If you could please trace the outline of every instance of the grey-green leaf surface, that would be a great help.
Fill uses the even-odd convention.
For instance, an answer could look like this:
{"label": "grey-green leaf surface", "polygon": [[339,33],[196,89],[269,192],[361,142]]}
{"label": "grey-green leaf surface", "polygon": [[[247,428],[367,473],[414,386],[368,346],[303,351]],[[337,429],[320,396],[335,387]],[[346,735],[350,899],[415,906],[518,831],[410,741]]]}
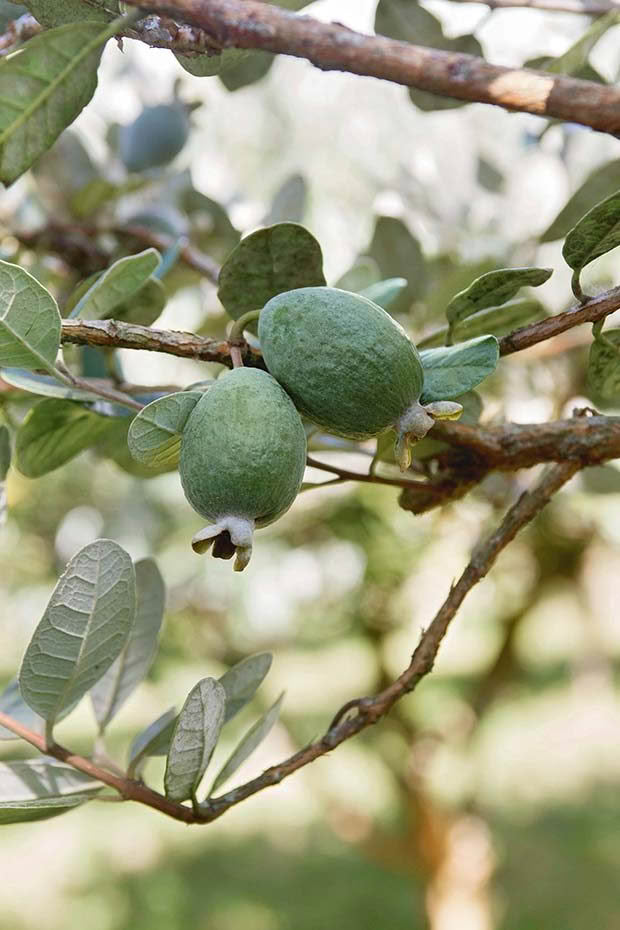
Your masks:
{"label": "grey-green leaf surface", "polygon": [[615,159],[595,169],[586,179],[570,198],[560,212],[540,238],[541,243],[552,241],[565,237],[584,214],[596,204],[620,189],[620,159]]}
{"label": "grey-green leaf surface", "polygon": [[[452,341],[456,343],[470,339],[480,335],[491,334],[499,338],[535,320],[545,316],[545,308],[536,298],[516,298],[500,306],[487,308],[454,325],[452,329]],[[449,327],[446,326],[417,342],[418,349],[437,347],[444,344],[449,332]]]}
{"label": "grey-green leaf surface", "polygon": [[229,315],[235,320],[250,310],[261,309],[268,300],[279,293],[303,287],[325,285],[322,267],[323,259],[319,243],[305,227],[292,223],[280,223],[259,230],[245,237],[230,254],[222,266],[219,277],[218,297]]}
{"label": "grey-green leaf surface", "polygon": [[161,263],[161,255],[153,248],[149,248],[140,253],[120,258],[103,273],[81,298],[71,312],[71,317],[79,317],[92,320],[109,318],[117,307],[124,304],[140,291]]}
{"label": "grey-green leaf surface", "polygon": [[205,678],[198,682],[189,694],[177,720],[167,760],[164,781],[166,795],[176,801],[184,801],[194,796],[209,763],[224,721],[226,693],[222,685],[213,678]]}
{"label": "grey-green leaf surface", "polygon": [[10,434],[8,428],[5,426],[0,426],[0,482],[4,482],[6,478],[11,462],[11,451]]}
{"label": "grey-green leaf surface", "polygon": [[581,481],[585,491],[589,493],[604,494],[620,494],[620,470],[612,465],[603,465],[586,468],[581,473]]}
{"label": "grey-green leaf surface", "polygon": [[85,390],[67,386],[52,376],[42,375],[21,368],[1,368],[0,375],[3,381],[15,387],[36,395],[68,400],[94,402],[100,399],[99,395]]}
{"label": "grey-green leaf surface", "polygon": [[141,463],[150,467],[171,466],[178,463],[183,429],[196,404],[204,393],[200,391],[182,391],[161,397],[144,407],[133,420],[130,426],[128,436],[128,446],[132,456]]}
{"label": "grey-green leaf surface", "polygon": [[589,356],[587,376],[588,389],[593,394],[597,401],[612,404],[620,403],[620,330],[612,330],[603,334],[592,342]]}
{"label": "grey-green leaf surface", "polygon": [[[375,20],[375,31],[379,34],[420,46],[465,53],[481,57],[482,51],[480,44],[473,35],[465,35],[452,38],[445,36],[441,23],[431,12],[423,7],[415,0],[380,0],[377,8]],[[424,111],[453,108],[464,105],[464,101],[454,100],[411,88],[409,94],[412,101],[416,106]]]}
{"label": "grey-green leaf surface", "polygon": [[[92,21],[107,22],[113,17],[102,8],[103,5],[95,0],[89,0],[88,5],[82,0],[26,0],[25,4],[37,21],[48,29],[63,25],[87,20]],[[105,6],[108,10],[113,9],[115,4],[118,13],[118,3],[114,0],[106,0]]]}
{"label": "grey-green leaf surface", "polygon": [[113,308],[112,314],[115,319],[123,322],[145,326],[151,326],[164,310],[167,299],[165,286],[160,279],[151,276],[136,293]]}
{"label": "grey-green leaf surface", "polygon": [[620,190],[616,192],[589,210],[570,232],[565,240],[562,252],[564,259],[573,270],[579,271],[596,258],[608,252],[620,244]]}
{"label": "grey-green leaf surface", "polygon": [[[30,729],[38,733],[42,733],[44,728],[44,721],[35,711],[26,704],[21,695],[17,679],[13,679],[7,686],[0,696],[0,711]],[[0,726],[0,740],[16,740],[21,738],[7,728]]]}
{"label": "grey-green leaf surface", "polygon": [[377,282],[361,290],[360,294],[368,298],[388,312],[394,309],[398,304],[401,297],[408,288],[408,283],[406,279],[401,277],[396,277]]}
{"label": "grey-green leaf surface", "polygon": [[456,345],[424,350],[420,353],[424,374],[424,384],[421,402],[428,403],[438,400],[452,399],[473,389],[495,370],[499,359],[499,345],[495,336],[485,335]]}
{"label": "grey-green leaf surface", "polygon": [[281,222],[290,222],[299,223],[303,218],[307,197],[307,184],[303,176],[297,172],[288,177],[274,195],[270,211],[264,221],[264,225],[269,226]]}
{"label": "grey-green leaf surface", "polygon": [[522,286],[539,286],[546,282],[553,273],[553,269],[545,268],[510,268],[487,272],[475,280],[466,288],[451,299],[446,309],[446,316],[451,325],[485,309],[502,304],[515,296]]}
{"label": "grey-green leaf surface", "polygon": [[56,586],[42,619],[36,629],[25,654],[19,675],[20,691],[27,704],[52,725],[65,708],[85,695],[105,673],[122,651],[130,634],[136,611],[136,586],[134,566],[128,554],[115,541],[99,539],[80,550],[71,560]]}
{"label": "grey-green leaf surface", "polygon": [[370,256],[361,256],[356,259],[354,264],[337,280],[333,286],[340,289],[358,293],[378,282],[381,278],[381,273],[377,262]]}
{"label": "grey-green leaf surface", "polygon": [[176,724],[177,714],[175,708],[170,708],[136,736],[130,746],[128,757],[128,774],[130,778],[138,774],[146,761],[150,757],[167,755]]}
{"label": "grey-green leaf surface", "polygon": [[15,447],[15,465],[21,473],[30,478],[38,478],[64,464],[81,452],[97,443],[114,425],[114,419],[99,415],[74,402],[50,398],[41,401],[33,406],[18,429]]}
{"label": "grey-green leaf surface", "polygon": [[102,790],[103,785],[69,766],[58,762],[48,762],[41,759],[27,760],[0,763],[0,825],[48,819],[93,799]]}
{"label": "grey-green leaf surface", "polygon": [[407,304],[424,296],[428,285],[428,273],[423,253],[419,243],[401,219],[381,215],[376,222],[372,240],[367,250],[369,254],[377,263],[384,278],[402,277],[408,281],[408,288],[403,292],[402,299],[403,310]]}
{"label": "grey-green leaf surface", "polygon": [[18,266],[0,260],[0,366],[49,369],[54,365],[60,344],[61,318],[56,302],[50,293],[30,274]]}
{"label": "grey-green leaf surface", "polygon": [[114,24],[107,25],[94,22],[81,22],[48,30],[33,38],[0,62],[0,180],[9,185],[31,166],[41,154],[51,147],[62,131],[76,118],[92,97],[97,85],[97,71],[104,43],[115,33]]}
{"label": "grey-green leaf surface", "polygon": [[225,723],[239,712],[252,698],[269,671],[273,658],[271,653],[260,653],[241,660],[218,679],[226,694]]}
{"label": "grey-green leaf surface", "polygon": [[268,735],[278,718],[284,694],[282,694],[272,706],[248,731],[218,774],[209,793],[212,794],[231,777]]}
{"label": "grey-green leaf surface", "polygon": [[158,639],[163,619],[165,602],[165,587],[163,579],[155,562],[148,558],[135,563],[137,605],[135,619],[128,638],[121,653],[90,692],[95,715],[101,733],[118,712],[129,696],[145,677],[156,655]]}

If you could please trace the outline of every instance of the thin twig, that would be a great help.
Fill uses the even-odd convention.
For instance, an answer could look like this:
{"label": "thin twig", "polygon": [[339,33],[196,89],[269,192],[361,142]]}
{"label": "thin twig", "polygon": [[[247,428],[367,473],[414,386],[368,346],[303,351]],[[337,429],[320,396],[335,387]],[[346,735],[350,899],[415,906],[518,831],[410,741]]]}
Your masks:
{"label": "thin twig", "polygon": [[412,488],[427,491],[432,494],[434,489],[429,482],[425,482],[400,478],[390,478],[378,476],[374,474],[366,474],[347,470],[334,465],[321,462],[310,456],[308,456],[305,463],[310,467],[333,474],[344,480],[348,480],[363,483],[382,484],[402,488]]}
{"label": "thin twig", "polygon": [[[163,252],[174,245],[175,241],[173,237],[156,233],[144,226],[133,224],[128,226],[115,226],[110,228],[109,231],[120,237],[128,237],[136,239]],[[213,283],[217,284],[220,269],[218,264],[207,254],[198,250],[190,244],[185,244],[179,251],[179,256],[184,263]]]}
{"label": "thin twig", "polygon": [[191,809],[172,801],[149,788],[141,782],[122,776],[108,770],[56,743],[48,744],[43,736],[36,733],[4,713],[0,711],[0,724],[13,732],[41,752],[63,762],[118,791],[123,799],[137,802],[155,809],[177,820],[187,823],[199,822]]}
{"label": "thin twig", "polygon": [[[520,530],[535,518],[552,497],[580,468],[579,462],[571,462],[552,467],[533,490],[524,493],[507,513],[498,529],[476,547],[469,563],[458,581],[451,587],[447,597],[428,628],[423,634],[407,668],[393,683],[374,697],[346,703],[335,717],[336,723],[318,740],[282,762],[268,769],[256,778],[209,802],[209,810],[205,812],[209,819],[215,819],[240,802],[268,787],[278,784],[285,778],[334,749],[339,745],[384,717],[399,700],[412,691],[425,676],[431,672],[438,650],[450,624],[467,595],[477,583],[485,577],[501,552],[515,537]],[[346,716],[356,706],[356,716]]]}
{"label": "thin twig", "polygon": [[325,23],[255,0],[138,0],[154,13],[167,14],[203,29],[223,48],[259,49],[306,59],[322,70],[336,70],[373,77],[447,97],[499,106],[505,109],[560,119],[612,134],[620,133],[620,91],[618,87],[533,70],[498,66],[471,55],[418,46],[380,36],[362,34],[337,23]]}

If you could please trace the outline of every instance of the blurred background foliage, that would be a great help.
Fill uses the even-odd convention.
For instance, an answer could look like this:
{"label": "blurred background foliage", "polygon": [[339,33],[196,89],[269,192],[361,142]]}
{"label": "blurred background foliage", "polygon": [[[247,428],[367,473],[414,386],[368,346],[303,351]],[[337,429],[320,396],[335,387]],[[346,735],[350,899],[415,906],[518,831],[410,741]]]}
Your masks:
{"label": "blurred background foliage", "polygon": [[[473,591],[448,635],[433,674],[379,726],[278,786],[244,803],[210,826],[187,829],[134,805],[95,804],[47,823],[3,828],[0,850],[0,926],[10,930],[297,930],[431,927],[435,930],[619,929],[620,728],[618,578],[620,570],[620,474],[612,465],[584,472],[507,551],[489,577]],[[582,212],[619,185],[619,142],[611,137],[476,105],[439,113],[402,88],[348,75],[322,75],[304,62],[254,55],[233,63],[220,77],[194,77],[168,54],[126,40],[123,52],[107,48],[94,101],[34,170],[0,196],[1,257],[23,264],[64,302],[79,281],[146,243],[127,229],[137,226],[177,242],[181,235],[219,263],[248,231],[263,223],[291,220],[305,223],[322,244],[327,281],[358,290],[384,277],[405,276],[410,286],[394,312],[417,339],[442,326],[448,299],[486,269],[529,263],[554,267],[555,275],[536,292],[542,314],[570,305],[570,271],[561,260],[561,237]],[[200,522],[183,498],[176,472],[141,481],[99,448],[36,481],[8,473],[9,518],[0,531],[0,679],[11,679],[58,574],[78,548],[100,535],[116,540],[136,558],[155,555],[169,589],[161,651],[148,678],[110,728],[110,752],[122,757],[133,734],[185,694],[198,678],[220,672],[248,653],[272,649],[275,664],[259,695],[264,709],[286,688],[283,719],[239,775],[244,780],[318,735],[344,700],[373,691],[398,674],[476,541],[531,477],[494,475],[466,500],[419,518],[402,511],[393,488],[350,484],[305,492],[282,520],[260,533],[250,568],[239,577],[223,562],[195,558],[188,543]],[[542,422],[592,402],[585,379],[589,334],[582,329],[505,360],[481,392],[482,422]],[[585,17],[429,1],[419,20],[436,46],[463,35],[496,61],[518,64],[534,57],[559,58],[589,26]],[[212,283],[174,256],[164,282],[169,300],[156,325],[221,337],[227,324]],[[147,386],[187,384],[213,376],[218,367],[152,354],[121,351],[113,361],[127,381]],[[128,130],[144,107],[174,106],[179,136],[159,160],[129,149]],[[308,11],[365,30],[373,27],[376,1],[321,0]],[[618,26],[606,31],[585,58],[604,81],[618,78]],[[59,728],[60,740],[87,752],[94,727],[86,702]],[[595,292],[619,281],[617,249],[588,266],[585,288]],[[400,3],[383,4],[378,26],[393,35]],[[19,418],[28,405],[9,402],[7,385],[1,416]],[[372,443],[346,459],[366,468]],[[240,714],[238,736],[258,708]],[[113,367],[102,354],[82,363]],[[14,754],[16,744],[2,743],[0,755]],[[15,14],[4,2],[0,18]]]}

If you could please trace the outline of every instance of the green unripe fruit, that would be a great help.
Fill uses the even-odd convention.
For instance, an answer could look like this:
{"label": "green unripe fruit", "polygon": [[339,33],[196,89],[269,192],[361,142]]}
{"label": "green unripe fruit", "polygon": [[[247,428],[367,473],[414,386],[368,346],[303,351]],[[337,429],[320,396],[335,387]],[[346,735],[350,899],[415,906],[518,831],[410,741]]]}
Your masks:
{"label": "green unripe fruit", "polygon": [[289,509],[300,489],[305,468],[306,440],[300,417],[289,397],[272,376],[260,369],[237,368],[219,378],[200,399],[190,415],[182,435],[179,469],[185,495],[194,509],[214,524],[198,533],[191,543],[196,552],[205,552],[212,543],[215,557],[230,558],[236,554],[235,570],[243,570],[250,560],[254,528],[269,525]]}
{"label": "green unripe fruit", "polygon": [[120,157],[129,172],[138,172],[167,164],[181,151],[187,140],[189,132],[189,123],[186,108],[178,103],[145,107],[133,123],[120,127],[118,137]]}
{"label": "green unripe fruit", "polygon": [[434,423],[437,407],[426,410],[419,403],[424,378],[422,365],[417,350],[400,325],[381,308],[365,297],[338,289],[326,287],[309,287],[282,293],[269,300],[260,313],[258,333],[264,359],[268,369],[287,391],[300,411],[327,431],[352,439],[368,439],[392,427],[398,434],[396,454],[403,468],[409,464],[408,441],[422,438]]}

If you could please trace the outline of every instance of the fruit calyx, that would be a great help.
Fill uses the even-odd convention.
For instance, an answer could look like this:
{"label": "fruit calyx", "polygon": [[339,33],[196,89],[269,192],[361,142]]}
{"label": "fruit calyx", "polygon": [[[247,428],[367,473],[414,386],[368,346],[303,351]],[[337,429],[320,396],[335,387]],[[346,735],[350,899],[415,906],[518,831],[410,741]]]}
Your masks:
{"label": "fruit calyx", "polygon": [[463,409],[462,405],[456,402],[448,401],[436,401],[425,405],[415,402],[399,417],[394,427],[397,433],[397,438],[395,444],[395,456],[402,472],[408,469],[411,463],[411,453],[410,444],[423,439],[434,424],[437,419],[458,419]]}
{"label": "fruit calyx", "polygon": [[229,560],[235,555],[234,571],[243,571],[251,559],[255,521],[244,517],[228,515],[220,518],[217,523],[205,527],[193,536],[191,545],[194,551],[199,554],[206,553],[213,545],[213,557]]}

